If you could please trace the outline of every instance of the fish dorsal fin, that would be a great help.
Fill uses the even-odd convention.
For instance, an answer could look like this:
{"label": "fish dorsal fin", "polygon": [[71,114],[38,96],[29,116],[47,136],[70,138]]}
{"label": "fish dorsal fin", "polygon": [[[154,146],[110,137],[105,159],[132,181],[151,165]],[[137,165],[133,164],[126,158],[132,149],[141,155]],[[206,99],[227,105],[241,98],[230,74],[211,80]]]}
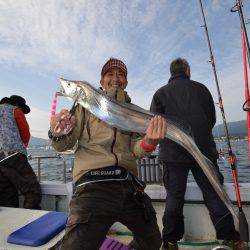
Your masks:
{"label": "fish dorsal fin", "polygon": [[[103,95],[108,99],[111,101],[116,103],[124,107],[138,112],[143,114],[148,115],[148,117],[149,119],[157,114],[145,109],[144,109],[137,105],[132,103],[122,103],[110,97],[106,94],[100,89],[96,89],[94,88],[99,94]],[[167,122],[172,124],[179,128],[184,132],[190,136],[190,137],[194,138],[193,133],[191,127],[188,123],[181,120],[181,119],[174,117],[170,117],[163,114],[158,114],[164,117],[167,121]],[[93,88],[92,85],[91,87]]]}
{"label": "fish dorsal fin", "polygon": [[[92,90],[103,96],[109,100],[110,101],[124,107],[146,115],[148,115],[148,119],[149,119],[157,114],[149,111],[149,110],[144,109],[135,104],[131,103],[125,103],[119,102],[116,100],[108,96],[102,89],[98,88],[96,88],[92,85],[86,81],[74,81],[81,84],[81,82],[88,85]],[[187,123],[178,118],[171,116],[167,116],[163,114],[159,114],[160,115],[164,117],[167,121],[167,122],[172,124],[179,128],[184,132],[193,138],[194,138],[192,130],[190,125]]]}

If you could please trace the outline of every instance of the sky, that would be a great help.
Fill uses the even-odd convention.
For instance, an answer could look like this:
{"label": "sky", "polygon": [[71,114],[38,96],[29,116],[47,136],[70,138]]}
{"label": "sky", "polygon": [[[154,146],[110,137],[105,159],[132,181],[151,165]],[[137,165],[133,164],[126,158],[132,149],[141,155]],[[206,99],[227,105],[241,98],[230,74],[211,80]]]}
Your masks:
{"label": "sky", "polygon": [[[76,0],[72,1],[64,0],[0,0],[0,98],[14,94],[23,96],[31,108],[31,112],[27,116],[32,136],[43,138],[47,138],[51,108],[54,95],[60,88],[59,78],[88,81],[95,87],[99,86],[101,67],[112,56],[123,60],[128,68],[128,85],[127,90],[134,103],[144,108],[149,109],[152,97],[157,89],[166,84],[170,76],[169,67],[172,60],[178,57],[187,59],[191,67],[191,78],[206,85],[214,97],[214,102],[218,101],[215,82],[209,58],[210,58],[206,39],[198,0],[102,0]],[[230,13],[230,9],[234,6],[236,0],[203,0],[204,9],[206,17],[218,75],[227,121],[234,121],[246,119],[246,113],[241,109],[244,101],[244,79],[239,17],[237,13]],[[57,111],[65,107],[69,107],[74,102],[66,101],[64,97],[58,97]],[[250,18],[250,0],[245,0],[243,9],[246,20]],[[223,123],[218,109],[217,123]],[[250,24],[247,24],[247,30],[250,37]]]}

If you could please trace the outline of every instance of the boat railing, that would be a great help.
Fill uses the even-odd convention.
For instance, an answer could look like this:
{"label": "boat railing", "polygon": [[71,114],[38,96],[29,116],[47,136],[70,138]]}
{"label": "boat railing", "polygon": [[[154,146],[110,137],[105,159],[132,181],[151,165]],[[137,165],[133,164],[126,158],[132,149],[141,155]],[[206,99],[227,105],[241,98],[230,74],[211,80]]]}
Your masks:
{"label": "boat railing", "polygon": [[[141,159],[136,162],[137,164],[138,178],[146,183],[161,183],[162,181],[162,165],[157,156],[150,157]],[[74,159],[73,155],[72,155],[65,157],[64,154],[58,154],[54,156],[35,156],[29,155],[28,158],[30,160],[37,160],[37,176],[39,183],[41,180],[41,166],[43,161],[46,160],[51,159],[55,159],[62,160],[62,164],[63,170],[62,175],[63,183],[67,183],[67,161],[71,160],[71,171],[73,167],[72,159],[73,160]]]}
{"label": "boat railing", "polygon": [[[28,160],[37,160],[37,175],[36,173],[39,183],[41,180],[41,166],[42,160],[53,159],[58,159],[62,160],[63,170],[63,183],[66,183],[67,181],[67,161],[69,160],[73,160],[74,158],[73,156],[71,157],[66,158],[62,155],[64,154],[58,154],[54,156],[34,156],[30,155],[28,156]],[[71,162],[71,169],[73,164]]]}
{"label": "boat railing", "polygon": [[162,183],[163,171],[163,167],[161,162],[157,156],[152,156],[145,158],[138,160],[137,159],[137,164],[138,178],[146,183]]}

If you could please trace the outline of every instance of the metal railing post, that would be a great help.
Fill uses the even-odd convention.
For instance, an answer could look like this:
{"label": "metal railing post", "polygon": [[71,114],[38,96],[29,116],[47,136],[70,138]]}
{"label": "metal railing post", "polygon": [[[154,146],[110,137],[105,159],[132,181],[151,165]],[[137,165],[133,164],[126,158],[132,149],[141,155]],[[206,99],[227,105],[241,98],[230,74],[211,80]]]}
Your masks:
{"label": "metal railing post", "polygon": [[36,158],[38,159],[38,182],[40,182],[41,178],[41,168],[40,167],[41,161],[40,157]]}
{"label": "metal railing post", "polygon": [[63,182],[66,183],[66,161],[63,157]]}

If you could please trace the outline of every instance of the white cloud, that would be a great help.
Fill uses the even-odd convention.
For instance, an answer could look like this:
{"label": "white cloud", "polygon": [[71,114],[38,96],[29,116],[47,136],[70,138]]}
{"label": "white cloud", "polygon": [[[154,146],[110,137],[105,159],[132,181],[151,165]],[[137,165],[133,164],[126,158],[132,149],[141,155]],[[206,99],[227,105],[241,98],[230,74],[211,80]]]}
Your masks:
{"label": "white cloud", "polygon": [[50,113],[32,106],[31,107],[31,111],[27,116],[27,120],[29,124],[30,128],[30,132],[32,136],[36,137],[43,138],[47,139],[48,138],[47,134],[49,129]]}
{"label": "white cloud", "polygon": [[[20,68],[29,71],[38,76],[42,74],[55,77],[59,75],[65,75],[74,78],[87,80],[96,86],[99,79],[100,69],[104,61],[111,56],[122,58],[127,63],[129,70],[129,90],[135,103],[145,108],[149,107],[153,93],[162,85],[167,82],[169,76],[168,69],[172,59],[179,56],[187,58],[191,65],[193,78],[205,83],[212,90],[215,100],[217,100],[211,67],[207,62],[209,58],[204,32],[200,27],[202,23],[198,1],[192,0],[188,4],[183,0],[174,1],[158,0],[130,0],[126,1],[96,0],[79,0],[71,1],[65,0],[45,1],[33,0],[0,0],[0,61],[0,65],[4,65],[10,69]],[[229,114],[227,116],[229,120],[238,120],[244,117],[240,109],[244,93],[244,86],[242,82],[240,37],[239,32],[239,22],[237,14],[230,14],[231,0],[224,1],[212,0],[214,1],[203,1],[216,61],[225,107]],[[32,112],[30,121],[33,133],[40,134],[44,137],[47,131],[49,115],[41,109],[50,106],[44,98],[41,102],[45,103],[43,107],[31,102],[31,105],[41,111]],[[48,95],[49,89],[41,88],[41,99]],[[246,2],[244,8],[249,8]],[[0,83],[6,80],[0,78]],[[237,94],[238,98],[232,98]]]}
{"label": "white cloud", "polygon": [[[163,14],[163,9],[166,4],[166,1],[145,1],[129,1],[125,2],[117,1],[76,1],[72,2],[64,1],[20,1],[9,0],[5,1],[0,1],[0,12],[5,14],[0,16],[0,40],[2,44],[0,48],[0,58],[3,63],[16,64],[37,69],[39,68],[44,71],[54,71],[59,69],[62,71],[70,71],[79,75],[85,74],[86,79],[93,79],[92,73],[94,68],[100,68],[99,62],[102,62],[111,55],[123,57],[132,60],[135,55],[138,57],[141,53],[140,48],[134,50],[133,46],[141,46],[139,39],[148,39],[145,42],[155,46],[161,40],[157,38],[156,30],[151,37],[148,31],[152,32],[154,30],[152,26],[157,20],[158,14]],[[172,13],[168,13],[171,22],[176,19],[177,14],[181,6],[181,0],[174,5],[168,3],[167,11],[171,9]],[[175,40],[174,29],[171,33],[172,38],[166,40],[167,44],[161,43],[160,47],[173,47]],[[159,54],[157,49],[151,56],[153,60]],[[173,7],[178,8],[173,12]],[[185,31],[185,26],[180,29]],[[166,30],[170,29],[167,24]],[[151,61],[149,57],[147,61]],[[136,29],[135,33],[132,31]]]}

